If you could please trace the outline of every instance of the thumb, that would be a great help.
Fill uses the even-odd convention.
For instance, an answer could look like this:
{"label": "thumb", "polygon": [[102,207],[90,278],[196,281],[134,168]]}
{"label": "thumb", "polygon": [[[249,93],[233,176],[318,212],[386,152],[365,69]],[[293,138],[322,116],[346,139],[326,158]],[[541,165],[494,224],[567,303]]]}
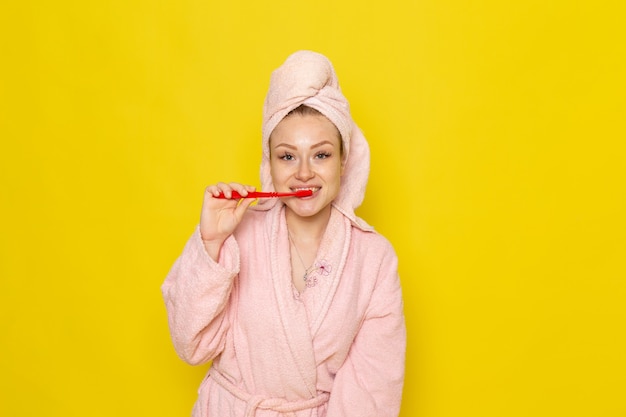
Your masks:
{"label": "thumb", "polygon": [[238,218],[241,219],[249,207],[256,199],[252,198],[243,198],[242,200],[235,209],[235,213]]}

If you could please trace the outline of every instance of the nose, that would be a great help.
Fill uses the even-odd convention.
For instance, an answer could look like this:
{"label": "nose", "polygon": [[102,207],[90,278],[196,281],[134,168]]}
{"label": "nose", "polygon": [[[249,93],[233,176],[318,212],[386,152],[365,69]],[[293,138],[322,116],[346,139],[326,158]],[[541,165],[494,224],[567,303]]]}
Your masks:
{"label": "nose", "polygon": [[314,172],[311,168],[310,163],[308,160],[304,159],[299,163],[298,168],[296,173],[296,177],[297,179],[302,181],[306,181],[314,177]]}

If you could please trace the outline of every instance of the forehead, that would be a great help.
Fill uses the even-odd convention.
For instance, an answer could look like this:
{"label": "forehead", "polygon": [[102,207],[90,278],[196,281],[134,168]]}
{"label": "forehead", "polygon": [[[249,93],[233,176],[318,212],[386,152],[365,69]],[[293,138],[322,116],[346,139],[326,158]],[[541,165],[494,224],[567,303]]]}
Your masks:
{"label": "forehead", "polygon": [[271,134],[269,140],[271,146],[277,146],[283,143],[296,144],[298,143],[305,144],[323,140],[329,142],[335,146],[341,145],[341,136],[339,131],[335,125],[326,117],[320,114],[308,114],[304,115],[296,114],[291,114],[284,118],[276,127]]}

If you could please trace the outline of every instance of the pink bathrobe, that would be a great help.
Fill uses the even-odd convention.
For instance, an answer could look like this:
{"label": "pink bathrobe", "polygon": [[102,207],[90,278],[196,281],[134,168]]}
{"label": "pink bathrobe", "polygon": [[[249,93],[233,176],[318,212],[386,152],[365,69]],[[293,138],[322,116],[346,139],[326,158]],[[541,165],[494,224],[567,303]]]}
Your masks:
{"label": "pink bathrobe", "polygon": [[339,128],[348,157],[339,196],[333,204],[331,216],[316,257],[315,270],[308,276],[306,289],[300,294],[292,283],[290,252],[284,205],[276,200],[267,200],[248,211],[234,233],[224,243],[217,263],[206,253],[197,228],[168,275],[162,287],[172,337],[177,353],[191,365],[214,361],[201,386],[193,412],[193,417],[385,417],[399,415],[404,375],[406,337],[401,289],[397,271],[397,259],[391,244],[353,213],[362,200],[369,169],[369,149],[362,134],[349,115],[347,103],[339,91],[334,70],[324,56],[303,50],[293,55],[274,73],[265,109],[261,178],[263,190],[272,189],[267,146],[270,132],[289,110],[303,103],[319,109]]}
{"label": "pink bathrobe", "polygon": [[181,357],[190,364],[200,364],[213,359],[212,367],[201,385],[193,413],[194,417],[276,416],[379,417],[398,416],[403,384],[405,352],[405,328],[395,252],[387,240],[377,233],[358,229],[334,208],[318,254],[318,268],[309,287],[299,295],[292,284],[289,245],[283,206],[277,205],[269,211],[249,211],[233,236],[227,239],[216,264],[206,253],[197,230],[193,235],[165,281],[163,288],[174,346]]}

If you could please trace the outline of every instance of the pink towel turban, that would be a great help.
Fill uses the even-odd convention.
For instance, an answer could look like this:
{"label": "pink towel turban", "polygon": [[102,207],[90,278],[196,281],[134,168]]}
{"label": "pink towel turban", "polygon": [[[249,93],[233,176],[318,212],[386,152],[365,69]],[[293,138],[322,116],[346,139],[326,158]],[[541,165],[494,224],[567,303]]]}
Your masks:
{"label": "pink towel turban", "polygon": [[[338,129],[342,138],[346,160],[339,193],[332,205],[351,220],[354,225],[364,230],[373,229],[366,222],[356,216],[354,210],[363,202],[369,171],[369,149],[366,139],[351,117],[348,102],[341,92],[336,74],[330,61],[323,55],[309,51],[298,51],[288,57],[284,63],[272,73],[263,111],[262,144],[263,150],[260,175],[262,190],[274,190],[270,172],[269,149],[269,137],[276,126],[290,111],[301,105],[312,107],[327,117]],[[256,207],[263,210],[271,208],[277,201],[268,199],[261,202]]]}

